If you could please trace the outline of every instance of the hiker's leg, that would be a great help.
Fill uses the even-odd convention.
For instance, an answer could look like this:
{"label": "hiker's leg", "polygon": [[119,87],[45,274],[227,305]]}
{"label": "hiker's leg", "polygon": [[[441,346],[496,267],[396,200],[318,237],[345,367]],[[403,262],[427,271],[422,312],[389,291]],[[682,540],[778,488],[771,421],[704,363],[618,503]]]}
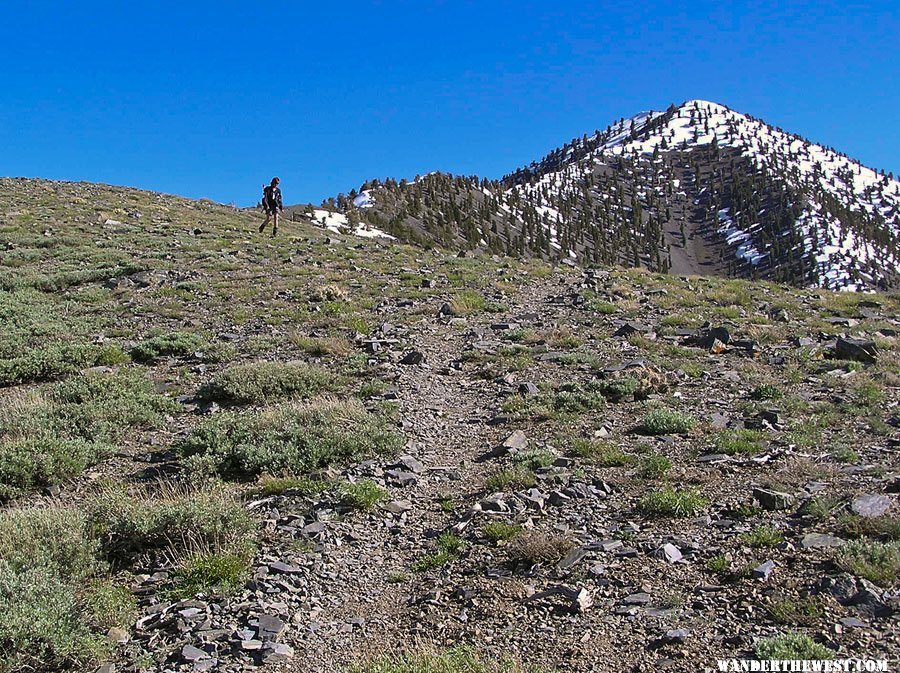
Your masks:
{"label": "hiker's leg", "polygon": [[266,217],[263,223],[261,224],[259,228],[259,232],[262,233],[269,222],[271,217],[271,213],[267,211],[266,213]]}
{"label": "hiker's leg", "polygon": [[278,218],[279,216],[277,211],[273,213],[273,228],[271,236],[274,238],[276,236],[278,225]]}

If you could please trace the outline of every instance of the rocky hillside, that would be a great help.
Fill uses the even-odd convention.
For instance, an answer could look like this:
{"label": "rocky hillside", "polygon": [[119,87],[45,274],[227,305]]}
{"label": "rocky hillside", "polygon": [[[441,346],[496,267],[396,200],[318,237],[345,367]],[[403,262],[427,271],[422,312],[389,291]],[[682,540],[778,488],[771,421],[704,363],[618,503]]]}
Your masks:
{"label": "rocky hillside", "polygon": [[577,139],[499,180],[433,173],[412,181],[374,180],[329,204],[408,241],[454,248],[484,247],[494,252],[552,259],[569,258],[582,263],[619,263],[678,274],[707,274],[776,280],[803,286],[856,289],[897,287],[900,277],[900,182],[865,167],[845,155],[718,104],[695,100],[658,112],[643,113]]}
{"label": "rocky hillside", "polygon": [[[830,292],[767,282],[660,274],[608,265],[585,270],[535,259],[458,255],[322,229],[320,218],[287,222],[274,240],[258,234],[256,215],[210,203],[99,185],[1,179],[0,184],[0,636],[0,671],[302,671],[379,673],[510,671],[715,670],[721,658],[897,658],[900,575],[900,416],[900,299],[897,295]],[[725,185],[708,207],[744,227]],[[542,190],[541,177],[510,177],[510,195]],[[678,117],[654,116],[649,122],[666,126]]]}

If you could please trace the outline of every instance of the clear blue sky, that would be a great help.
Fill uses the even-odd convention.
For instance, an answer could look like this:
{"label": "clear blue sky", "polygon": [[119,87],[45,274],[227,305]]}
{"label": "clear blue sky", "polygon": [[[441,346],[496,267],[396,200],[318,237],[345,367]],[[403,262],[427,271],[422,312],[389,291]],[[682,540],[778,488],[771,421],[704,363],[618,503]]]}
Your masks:
{"label": "clear blue sky", "polygon": [[409,177],[432,170],[498,177],[573,138],[621,117],[693,98],[714,100],[841,150],[873,167],[900,172],[900,15],[896,3],[796,2],[585,2],[463,2],[192,2],[43,2],[20,0],[0,8],[0,175],[100,181],[248,205],[256,201],[261,184],[278,173],[288,202],[320,201],[374,177]]}

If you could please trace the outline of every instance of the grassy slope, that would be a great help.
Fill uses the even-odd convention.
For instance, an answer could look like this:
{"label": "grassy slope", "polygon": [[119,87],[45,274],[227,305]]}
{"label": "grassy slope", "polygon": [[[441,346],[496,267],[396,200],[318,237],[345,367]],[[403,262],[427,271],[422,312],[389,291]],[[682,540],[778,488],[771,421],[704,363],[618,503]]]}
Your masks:
{"label": "grassy slope", "polygon": [[[151,486],[143,508],[115,485],[139,473],[129,457],[180,446],[176,434],[193,432],[183,464],[234,480],[231,486],[209,485],[209,493],[249,493],[256,471],[235,475],[233,468],[249,464],[218,439],[213,456],[229,456],[227,463],[198,459],[196,447],[216,434],[172,401],[179,395],[194,396],[230,366],[262,360],[311,361],[323,371],[299,367],[294,379],[262,369],[240,391],[212,396],[231,406],[218,424],[237,423],[266,450],[282,441],[266,422],[305,424],[310,407],[345,404],[340,418],[358,419],[367,439],[332,449],[336,440],[324,433],[315,448],[318,465],[397,448],[400,440],[392,436],[392,411],[370,404],[368,412],[353,400],[376,391],[377,378],[351,341],[379,325],[379,303],[415,300],[413,308],[390,319],[411,325],[433,318],[445,299],[475,320],[490,323],[490,310],[503,311],[506,303],[549,282],[578,280],[578,271],[527,261],[455,258],[406,246],[348,239],[328,243],[327,233],[303,223],[286,224],[275,241],[256,235],[257,213],[134,190],[85,184],[0,180],[0,237],[8,243],[0,255],[0,368],[8,385],[0,389],[0,459],[7,481],[0,497],[11,498],[0,518],[19,515],[44,486],[63,483],[62,501],[74,517],[87,516],[88,524],[71,545],[97,562],[73,578],[52,570],[42,557],[18,562],[0,586],[18,587],[27,579],[61,597],[60,614],[75,614],[73,632],[48,645],[44,661],[66,667],[108,656],[109,647],[96,637],[112,622],[127,628],[131,613],[108,609],[100,618],[80,586],[84,581],[107,582],[111,572],[130,572],[167,543],[166,526],[177,520],[208,556],[171,549],[192,589],[211,571],[212,582],[237,583],[254,550],[223,530],[252,530],[242,513],[224,506],[218,515],[190,506],[182,494]],[[848,331],[824,318],[858,314],[863,297],[714,279],[692,280],[614,269],[612,291],[601,297],[589,292],[575,328],[506,335],[511,349],[466,364],[499,373],[519,369],[524,377],[547,369],[530,356],[528,346],[542,342],[569,354],[572,373],[594,359],[614,320],[654,318],[661,334],[709,321],[728,322],[766,347],[788,343],[794,335]],[[739,359],[731,366],[753,388],[769,385],[785,396],[776,403],[793,414],[791,445],[852,450],[888,432],[884,411],[894,404],[900,371],[896,338],[879,338],[882,354],[875,367],[821,361],[805,349],[790,349],[785,367],[774,369],[752,359]],[[572,410],[594,413],[589,391],[549,386],[531,407],[512,408],[526,423],[539,418],[558,434],[572,431]],[[674,343],[632,337],[631,352],[652,359],[662,370],[700,379],[708,365],[703,355]],[[810,399],[801,394],[810,378],[827,377],[834,393],[830,399]],[[79,474],[86,468],[112,482],[101,495]],[[897,317],[900,305],[896,296],[878,298],[880,315]],[[663,473],[669,467],[640,456],[642,474]],[[305,455],[284,464],[304,475],[315,462]],[[871,333],[886,325],[884,319],[864,319],[853,329]],[[30,664],[9,654],[0,671],[24,670]],[[7,639],[0,620],[0,656],[24,643]],[[728,450],[754,445],[752,437],[727,437]],[[748,414],[773,403],[766,400],[741,403]],[[770,313],[783,308],[792,318],[790,324],[773,320]],[[423,276],[440,278],[438,290],[422,288]],[[66,637],[82,643],[80,651],[63,651]],[[843,379],[827,373],[842,367],[857,374]],[[96,366],[118,368],[119,373],[81,371]],[[112,535],[117,530],[116,545],[94,548]],[[52,451],[26,443],[56,441]],[[22,575],[50,568],[48,578]],[[590,469],[593,448],[587,447],[584,469]],[[718,440],[695,441],[697,451]]]}

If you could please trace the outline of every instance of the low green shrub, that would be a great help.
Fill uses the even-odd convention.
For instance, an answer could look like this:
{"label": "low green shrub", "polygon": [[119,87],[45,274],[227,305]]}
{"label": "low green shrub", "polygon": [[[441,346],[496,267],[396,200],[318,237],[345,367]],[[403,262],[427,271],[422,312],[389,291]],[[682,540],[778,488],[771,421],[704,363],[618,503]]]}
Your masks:
{"label": "low green shrub", "polygon": [[781,624],[803,626],[812,626],[825,616],[824,605],[820,599],[808,597],[799,599],[793,599],[785,598],[776,600],[766,606],[766,611],[772,620]]}
{"label": "low green shrub", "polygon": [[256,404],[269,401],[288,398],[305,399],[321,393],[337,391],[344,383],[343,377],[336,375],[327,369],[300,362],[281,363],[277,362],[255,362],[235,366],[225,370],[216,376],[212,383],[202,389],[201,393],[205,398],[235,404]]}
{"label": "low green shrub", "polygon": [[374,481],[366,479],[355,483],[347,483],[342,485],[340,489],[340,497],[342,504],[351,508],[366,511],[370,510],[377,504],[387,498],[388,492],[379,486]]}
{"label": "low green shrub", "polygon": [[90,534],[88,521],[82,512],[74,508],[54,507],[45,508],[29,507],[8,509],[0,511],[0,559],[16,572],[34,569],[42,569],[56,573],[67,579],[80,580],[90,576],[101,567],[97,559],[98,543]]}
{"label": "low green shrub", "polygon": [[403,437],[389,429],[383,418],[367,411],[358,400],[343,401],[321,399],[303,403],[292,403],[254,415],[235,413],[221,413],[203,423],[176,447],[187,460],[187,464],[192,470],[229,477],[257,476],[264,473],[303,475],[335,463],[343,463],[397,451],[402,447]]}
{"label": "low green shrub", "polygon": [[333,485],[327,481],[302,477],[276,477],[266,474],[262,474],[257,481],[254,493],[264,496],[279,495],[289,491],[301,496],[312,496],[328,491]]}
{"label": "low green shrub", "polygon": [[737,455],[754,455],[763,451],[763,443],[766,436],[761,431],[745,429],[722,430],[715,436],[715,446],[717,451],[730,456]]}
{"label": "low green shrub", "polygon": [[658,409],[649,412],[644,417],[641,427],[642,431],[650,435],[684,434],[688,432],[695,426],[696,422],[693,418],[683,413],[674,410],[664,409]]}
{"label": "low green shrub", "polygon": [[174,401],[155,392],[152,384],[139,369],[124,369],[113,373],[93,372],[61,382],[50,390],[47,398],[53,406],[51,412],[56,424],[70,434],[90,439],[117,440],[136,429],[147,429],[159,427],[167,414],[178,410],[178,405]]}
{"label": "low green shrub", "polygon": [[37,567],[17,571],[4,560],[0,560],[0,673],[29,673],[33,671],[51,671],[83,670],[97,663],[111,651],[110,643],[101,635],[92,632],[73,587],[50,569]]}
{"label": "low green shrub", "polygon": [[174,586],[168,594],[174,599],[183,599],[192,598],[198,594],[215,595],[226,595],[232,593],[244,585],[248,574],[251,557],[248,553],[203,551],[191,553],[182,558],[173,574]]}
{"label": "low green shrub", "polygon": [[879,542],[858,540],[844,545],[835,552],[835,560],[838,566],[850,573],[886,587],[891,586],[900,576],[900,542]]}
{"label": "low green shrub", "polygon": [[101,579],[90,583],[81,593],[80,600],[84,612],[88,617],[92,626],[101,631],[106,631],[112,627],[126,628],[134,622],[137,612],[136,600],[133,593],[126,587],[120,585],[109,579]]}
{"label": "low green shrub", "polygon": [[178,332],[149,338],[135,345],[130,352],[132,358],[137,362],[150,362],[157,358],[167,356],[188,356],[202,349],[206,342],[204,338],[194,333]]}
{"label": "low green shrub", "polygon": [[781,532],[774,528],[767,526],[759,526],[749,532],[741,535],[739,538],[742,543],[754,548],[770,548],[775,546],[784,540]]}
{"label": "low green shrub", "polygon": [[530,449],[515,454],[512,458],[513,462],[526,468],[533,471],[542,468],[546,468],[552,466],[558,457],[551,451],[547,449]]}
{"label": "low green shrub", "polygon": [[115,562],[127,564],[140,554],[170,550],[174,547],[202,548],[214,551],[232,551],[243,548],[253,536],[256,524],[230,491],[221,485],[212,484],[195,491],[171,489],[161,493],[140,492],[130,493],[122,486],[111,486],[99,492],[88,505],[88,518],[91,529],[100,539],[103,551]]}
{"label": "low green shrub", "polygon": [[764,401],[781,399],[783,396],[782,390],[777,386],[770,384],[765,384],[755,388],[750,394],[750,398],[757,401]]}
{"label": "low green shrub", "polygon": [[677,490],[667,487],[661,490],[649,493],[642,497],[639,502],[640,509],[646,514],[659,516],[680,517],[695,515],[709,505],[709,500],[693,489]]}
{"label": "low green shrub", "polygon": [[833,659],[835,655],[833,651],[822,645],[817,643],[805,634],[793,633],[787,633],[771,638],[762,639],[758,642],[754,649],[757,658],[763,660],[810,660],[815,659],[824,660]]}
{"label": "low green shrub", "polygon": [[44,434],[32,438],[4,441],[0,440],[0,502],[18,495],[24,490],[58,484],[69,478],[78,474],[111,453],[112,447],[107,444],[87,441],[83,439],[67,439]]}
{"label": "low green shrub", "polygon": [[54,380],[77,372],[82,369],[97,366],[119,364],[127,359],[123,351],[116,346],[105,346],[69,344],[48,344],[27,351],[22,355],[6,359],[0,360],[0,387],[30,382],[41,382]]}
{"label": "low green shrub", "polygon": [[481,530],[487,539],[495,544],[500,542],[509,540],[517,536],[522,530],[521,526],[510,524],[503,522],[492,522],[482,526]]}
{"label": "low green shrub", "polygon": [[572,452],[577,456],[602,467],[618,467],[630,465],[636,461],[634,457],[626,453],[612,443],[604,440],[579,438],[572,442]]}
{"label": "low green shrub", "polygon": [[536,478],[534,472],[523,466],[514,466],[514,467],[496,472],[487,478],[485,482],[485,488],[490,491],[498,491],[515,490],[534,486],[536,482]]}
{"label": "low green shrub", "polygon": [[664,455],[653,452],[643,457],[640,461],[638,469],[638,474],[642,477],[648,479],[658,478],[663,476],[672,468],[672,461]]}

